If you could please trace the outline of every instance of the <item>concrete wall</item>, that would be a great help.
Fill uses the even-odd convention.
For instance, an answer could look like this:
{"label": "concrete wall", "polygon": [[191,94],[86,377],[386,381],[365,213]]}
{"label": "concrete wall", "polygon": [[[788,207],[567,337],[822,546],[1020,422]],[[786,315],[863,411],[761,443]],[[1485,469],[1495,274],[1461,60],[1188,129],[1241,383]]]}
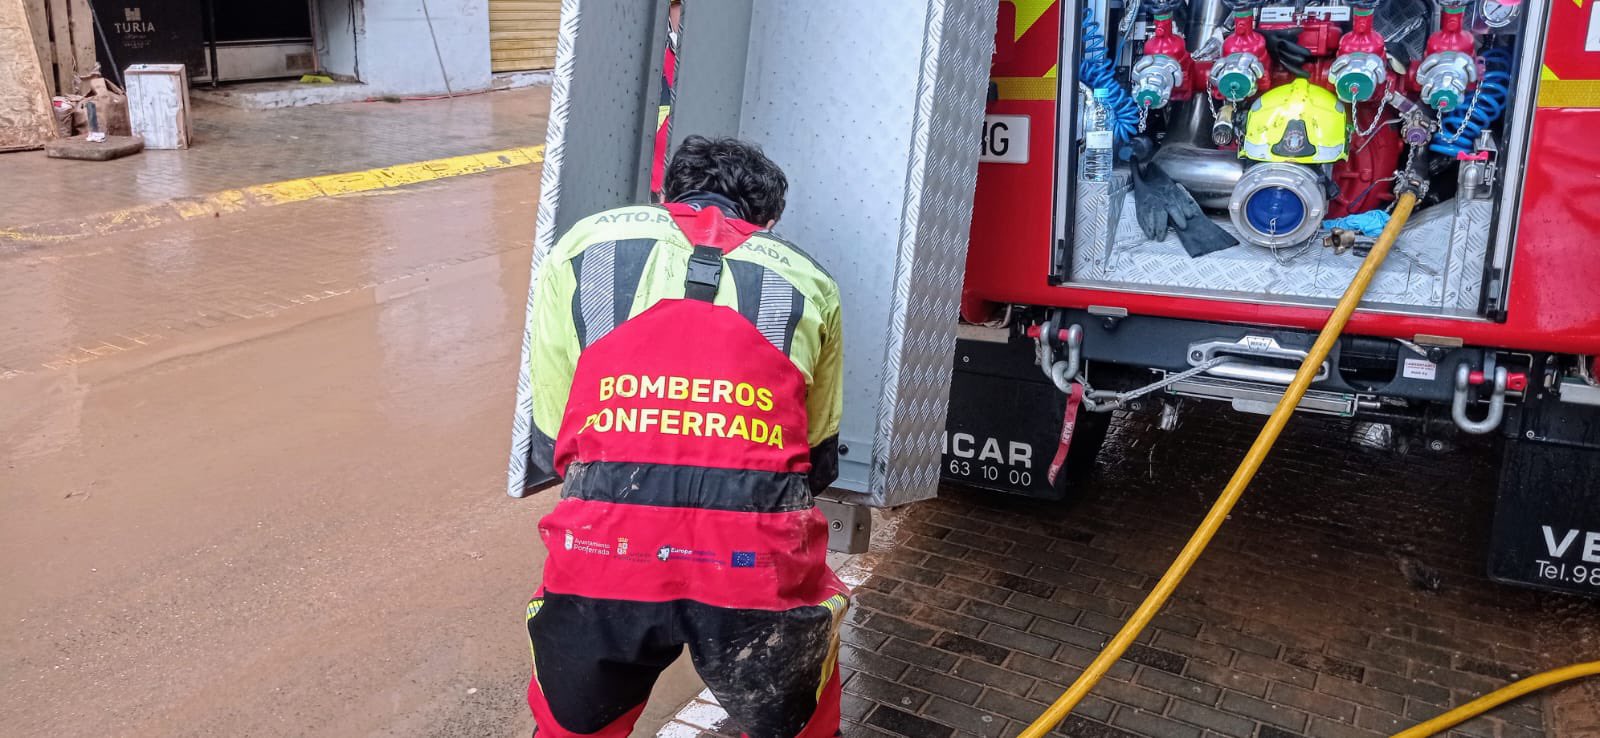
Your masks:
{"label": "concrete wall", "polygon": [[[421,0],[317,0],[318,37],[316,47],[324,71],[341,78],[358,80],[366,84],[369,95],[421,95],[442,94],[447,91]],[[486,89],[491,83],[488,11],[488,0],[425,0],[451,89],[460,92]]]}
{"label": "concrete wall", "polygon": [[[359,56],[360,78],[380,94],[410,95],[443,93],[446,89],[423,10],[423,0],[353,0],[362,6],[363,26],[359,35]],[[426,0],[449,85],[457,92],[486,89],[491,82],[488,10],[487,0]]]}
{"label": "concrete wall", "polygon": [[357,61],[358,41],[362,19],[361,0],[318,0],[315,6],[317,32],[316,49],[323,71],[340,78],[353,80],[359,78]]}

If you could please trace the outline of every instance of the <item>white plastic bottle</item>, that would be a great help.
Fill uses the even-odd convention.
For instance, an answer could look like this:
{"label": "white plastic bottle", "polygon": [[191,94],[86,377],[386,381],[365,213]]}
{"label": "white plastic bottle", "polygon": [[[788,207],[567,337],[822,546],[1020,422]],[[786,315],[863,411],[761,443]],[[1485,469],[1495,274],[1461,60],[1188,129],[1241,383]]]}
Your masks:
{"label": "white plastic bottle", "polygon": [[1080,177],[1083,181],[1096,182],[1109,181],[1113,165],[1113,137],[1109,123],[1108,90],[1096,88],[1093,92],[1085,107],[1085,145]]}

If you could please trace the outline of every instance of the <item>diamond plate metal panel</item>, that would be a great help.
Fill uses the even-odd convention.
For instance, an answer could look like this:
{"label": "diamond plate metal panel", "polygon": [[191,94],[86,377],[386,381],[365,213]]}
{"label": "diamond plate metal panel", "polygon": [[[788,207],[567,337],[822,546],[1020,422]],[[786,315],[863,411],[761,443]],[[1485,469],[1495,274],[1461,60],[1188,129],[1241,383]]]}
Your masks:
{"label": "diamond plate metal panel", "polygon": [[891,317],[885,349],[883,394],[879,400],[869,491],[870,505],[893,505],[934,496],[937,489],[950,382],[955,324],[971,222],[977,163],[973,135],[982,121],[985,89],[996,22],[996,2],[930,2],[912,128],[912,144],[898,244]]}
{"label": "diamond plate metal panel", "polygon": [[[1339,299],[1363,260],[1355,253],[1336,255],[1317,241],[1304,248],[1272,250],[1245,244],[1198,258],[1189,257],[1174,234],[1160,242],[1147,241],[1137,223],[1131,193],[1121,196],[1120,210],[1103,206],[1105,186],[1080,182],[1072,271],[1073,281],[1124,285],[1201,295],[1243,296],[1264,299],[1331,301]],[[1367,294],[1367,302],[1441,312],[1470,313],[1476,309],[1478,289],[1488,238],[1488,205],[1463,209],[1448,201],[1414,215],[1385,263],[1375,276]],[[1116,213],[1115,228],[1107,232],[1103,214]],[[1226,231],[1237,233],[1230,223],[1218,220]]]}
{"label": "diamond plate metal panel", "polygon": [[874,4],[866,23],[861,4],[847,0],[817,0],[809,3],[757,3],[752,22],[740,135],[760,143],[787,172],[792,186],[787,211],[775,230],[810,253],[837,278],[844,306],[846,382],[845,413],[841,426],[841,488],[862,494],[867,505],[894,505],[934,496],[953,350],[954,331],[976,173],[976,132],[980,129],[997,2],[903,2]]}
{"label": "diamond plate metal panel", "polygon": [[1083,280],[1108,280],[1112,263],[1123,204],[1127,196],[1131,176],[1125,170],[1116,169],[1110,182],[1077,181],[1077,189],[1079,206],[1075,212],[1073,252],[1075,265],[1074,275]]}
{"label": "diamond plate metal panel", "polygon": [[1493,201],[1486,199],[1467,200],[1458,198],[1455,203],[1451,242],[1450,257],[1445,268],[1442,302],[1445,307],[1475,312],[1479,307],[1485,262],[1487,258],[1493,215]]}

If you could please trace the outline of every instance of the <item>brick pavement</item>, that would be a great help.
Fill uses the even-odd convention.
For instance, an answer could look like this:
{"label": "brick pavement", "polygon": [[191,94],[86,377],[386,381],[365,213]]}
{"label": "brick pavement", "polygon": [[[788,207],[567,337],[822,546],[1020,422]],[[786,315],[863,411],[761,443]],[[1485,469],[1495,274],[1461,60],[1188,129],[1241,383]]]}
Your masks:
{"label": "brick pavement", "polygon": [[244,110],[196,101],[193,111],[194,147],[184,151],[151,151],[108,163],[47,159],[41,151],[0,154],[0,177],[9,185],[0,190],[0,227],[19,226],[279,180],[367,169],[416,161],[543,143],[549,88],[528,88],[439,100],[321,105],[271,110]]}
{"label": "brick pavement", "polygon": [[[1482,576],[1496,457],[1487,442],[1440,454],[1377,452],[1345,443],[1346,421],[1300,416],[1221,534],[1150,630],[1056,734],[1095,738],[1162,737],[1375,738],[1441,712],[1511,679],[1585,656],[1571,639],[1600,635],[1600,604],[1492,584]],[[1053,505],[947,490],[940,500],[908,509],[893,548],[860,589],[844,637],[846,737],[1013,736],[1055,698],[1131,611],[1185,540],[1254,436],[1261,419],[1201,405],[1172,433],[1161,433],[1141,417],[1121,417],[1100,457],[1101,470],[1073,503]],[[1466,724],[1451,735],[1479,738],[1548,736],[1543,698],[1534,696]],[[1553,698],[1575,715],[1594,703],[1598,686],[1565,689]],[[1595,735],[1596,723],[1567,721],[1565,736]]]}
{"label": "brick pavement", "polygon": [[[1595,604],[1488,584],[1481,576],[1494,464],[1491,448],[1403,458],[1346,446],[1342,422],[1298,418],[1267,468],[1169,609],[1068,724],[1066,734],[1084,736],[1371,737],[1426,717],[1517,675],[1570,660],[1595,643],[1600,614]],[[1054,696],[1124,618],[1173,555],[1242,453],[1260,420],[1206,408],[1166,435],[1138,417],[1122,418],[1101,457],[1103,470],[1073,504],[1045,505],[958,492],[906,511],[896,547],[862,587],[845,636],[847,736],[1012,735]],[[0,378],[67,367],[128,351],[157,350],[165,340],[260,319],[331,297],[421,278],[440,267],[495,255],[508,280],[523,281],[538,171],[529,167],[385,193],[288,205],[269,214],[248,212],[141,233],[86,240],[0,257],[0,290],[14,311],[0,348]],[[92,189],[97,210],[292,177],[346,171],[540,140],[545,92],[534,90],[424,103],[329,106],[272,111],[199,110],[201,142],[190,152],[159,152],[107,164],[48,161],[30,154],[0,156],[0,171],[29,187],[9,189],[0,205],[0,223],[35,222],[75,212],[74,189]],[[1458,736],[1545,736],[1546,720],[1600,730],[1600,686],[1528,700],[1463,727]],[[1438,578],[1437,591],[1415,585]]]}

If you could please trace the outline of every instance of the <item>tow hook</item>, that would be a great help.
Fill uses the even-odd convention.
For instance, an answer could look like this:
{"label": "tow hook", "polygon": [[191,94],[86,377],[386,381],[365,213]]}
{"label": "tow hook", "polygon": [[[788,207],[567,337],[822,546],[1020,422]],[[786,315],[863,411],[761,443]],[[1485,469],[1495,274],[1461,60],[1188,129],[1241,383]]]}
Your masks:
{"label": "tow hook", "polygon": [[[1081,363],[1082,327],[1075,323],[1064,329],[1059,327],[1059,316],[1052,316],[1043,324],[1031,326],[1027,329],[1027,335],[1037,340],[1037,354],[1040,368],[1062,393],[1070,393],[1073,379],[1077,376]],[[1066,343],[1067,357],[1064,361],[1056,359],[1056,342]]]}
{"label": "tow hook", "polygon": [[[1492,389],[1487,413],[1481,422],[1472,420],[1467,415],[1468,396],[1474,385],[1486,383],[1487,377],[1481,372],[1474,372],[1465,362],[1457,365],[1451,409],[1452,418],[1458,428],[1467,433],[1478,434],[1490,433],[1501,424],[1504,412],[1506,391],[1511,378],[1506,368],[1498,366],[1494,371]],[[1522,382],[1524,388],[1526,380],[1524,376]]]}

